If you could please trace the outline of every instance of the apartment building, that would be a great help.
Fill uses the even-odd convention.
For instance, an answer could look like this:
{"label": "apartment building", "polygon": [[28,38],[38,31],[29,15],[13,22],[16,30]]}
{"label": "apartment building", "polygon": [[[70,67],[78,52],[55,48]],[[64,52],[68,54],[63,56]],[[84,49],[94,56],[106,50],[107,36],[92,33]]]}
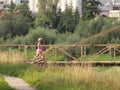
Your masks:
{"label": "apartment building", "polygon": [[12,2],[16,4],[16,5],[21,3],[25,1],[29,3],[29,0],[6,0],[8,5],[9,4]]}
{"label": "apartment building", "polygon": [[28,3],[30,11],[34,14],[36,14],[38,11],[38,0],[29,0],[29,5]]}
{"label": "apartment building", "polygon": [[119,19],[120,21],[120,5],[114,5],[113,8],[113,10],[110,10],[109,13],[109,17],[115,17]]}
{"label": "apartment building", "polygon": [[100,0],[100,1],[102,4],[102,6],[100,6],[101,11],[101,15],[104,15],[110,17],[118,17],[119,15],[118,16],[119,12],[118,14],[120,7],[120,0]]}
{"label": "apartment building", "polygon": [[109,11],[109,17],[113,17],[120,18],[120,10],[113,10]]}
{"label": "apartment building", "polygon": [[[58,4],[58,8],[60,8],[62,12],[63,11],[64,11],[66,7],[66,3],[68,6],[72,6],[74,11],[77,7],[80,14],[81,12],[82,14],[82,5],[81,4],[82,0],[59,0]],[[29,7],[32,12],[35,13],[38,11],[38,0],[29,0]]]}

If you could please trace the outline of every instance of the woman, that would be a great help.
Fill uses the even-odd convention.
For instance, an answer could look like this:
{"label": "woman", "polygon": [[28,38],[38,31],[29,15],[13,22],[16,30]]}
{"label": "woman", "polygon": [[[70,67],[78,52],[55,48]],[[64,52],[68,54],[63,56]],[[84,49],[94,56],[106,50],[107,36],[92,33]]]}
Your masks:
{"label": "woman", "polygon": [[44,62],[44,57],[42,49],[42,43],[41,45],[42,39],[43,38],[38,38],[38,40],[36,48],[36,54],[33,59],[33,63],[34,61],[37,57],[40,57],[43,62]]}

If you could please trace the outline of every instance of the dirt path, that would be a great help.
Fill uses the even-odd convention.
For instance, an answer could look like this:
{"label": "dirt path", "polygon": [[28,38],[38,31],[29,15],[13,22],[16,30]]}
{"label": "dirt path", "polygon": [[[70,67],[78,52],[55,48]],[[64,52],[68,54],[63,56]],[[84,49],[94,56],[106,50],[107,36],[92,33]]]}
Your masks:
{"label": "dirt path", "polygon": [[10,86],[16,89],[17,90],[35,90],[35,89],[31,87],[31,86],[21,79],[19,78],[6,75],[3,75],[4,79],[8,84]]}

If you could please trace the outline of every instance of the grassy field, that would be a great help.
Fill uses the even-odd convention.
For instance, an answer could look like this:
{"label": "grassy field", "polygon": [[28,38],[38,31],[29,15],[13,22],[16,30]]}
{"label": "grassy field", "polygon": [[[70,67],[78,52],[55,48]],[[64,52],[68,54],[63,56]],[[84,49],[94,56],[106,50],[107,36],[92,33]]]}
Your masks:
{"label": "grassy field", "polygon": [[[45,66],[31,65],[24,63],[21,60],[19,56],[17,53],[12,53],[9,59],[7,58],[6,53],[4,54],[0,54],[0,73],[1,75],[4,74],[19,77],[23,78],[23,79],[34,87],[38,90],[120,90],[120,67],[95,67],[87,66],[89,67],[71,66],[67,66],[63,67],[57,66]],[[0,75],[0,86],[0,90],[12,90],[14,89],[1,89],[3,85],[7,85],[5,86],[8,88],[10,87],[6,84],[3,83],[5,83],[2,77]],[[107,56],[99,57],[105,59],[106,57]],[[64,57],[59,57],[62,58]],[[20,61],[18,60],[20,59]]]}
{"label": "grassy field", "polygon": [[35,65],[21,64],[3,63],[0,63],[0,73],[2,74],[6,74],[15,76],[23,78],[23,79],[34,87],[38,90],[120,90],[120,85],[119,87],[120,79],[120,67],[85,67],[71,66],[73,67],[68,66],[64,67],[52,66],[39,66]]}

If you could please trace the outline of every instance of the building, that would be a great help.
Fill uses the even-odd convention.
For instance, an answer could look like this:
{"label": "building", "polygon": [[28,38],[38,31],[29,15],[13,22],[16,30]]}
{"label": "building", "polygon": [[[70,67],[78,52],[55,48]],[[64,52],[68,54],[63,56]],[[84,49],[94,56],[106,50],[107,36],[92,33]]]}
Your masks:
{"label": "building", "polygon": [[[7,4],[11,4],[11,2],[15,3],[17,5],[23,2],[24,1],[28,2],[29,4],[29,0],[4,0],[4,3]],[[1,1],[3,0],[0,0]]]}
{"label": "building", "polygon": [[7,2],[7,0],[0,0],[0,10],[3,10],[5,6],[5,5]]}
{"label": "building", "polygon": [[113,10],[110,10],[109,13],[109,17],[115,17],[119,19],[120,21],[120,5],[114,5],[113,8]]}
{"label": "building", "polygon": [[29,8],[32,13],[35,14],[38,12],[38,0],[29,0]]}
{"label": "building", "polygon": [[0,0],[0,3],[7,3],[8,0]]}
{"label": "building", "polygon": [[[60,8],[62,12],[63,11],[64,11],[66,7],[66,3],[68,6],[72,6],[74,11],[77,7],[80,14],[81,12],[82,14],[82,8],[81,4],[82,0],[59,0],[58,4],[58,8]],[[29,0],[29,5],[30,11],[33,11],[31,12],[36,13],[38,10],[38,0]]]}
{"label": "building", "polygon": [[113,17],[120,18],[120,10],[113,10],[109,11],[109,17]]}
{"label": "building", "polygon": [[[118,10],[116,8],[119,8],[115,6],[120,6],[120,0],[100,0],[101,3],[102,3],[102,6],[100,6],[100,9],[101,9],[101,15],[105,15],[105,16],[114,16],[114,15],[108,15],[111,14],[111,11],[113,11],[112,13],[114,13],[114,11],[113,10]],[[115,11],[116,12],[116,11]],[[116,16],[117,16],[117,15]]]}
{"label": "building", "polygon": [[119,19],[120,21],[120,4],[115,2],[117,1],[116,0],[112,0],[112,10],[109,10],[109,17],[114,17]]}

